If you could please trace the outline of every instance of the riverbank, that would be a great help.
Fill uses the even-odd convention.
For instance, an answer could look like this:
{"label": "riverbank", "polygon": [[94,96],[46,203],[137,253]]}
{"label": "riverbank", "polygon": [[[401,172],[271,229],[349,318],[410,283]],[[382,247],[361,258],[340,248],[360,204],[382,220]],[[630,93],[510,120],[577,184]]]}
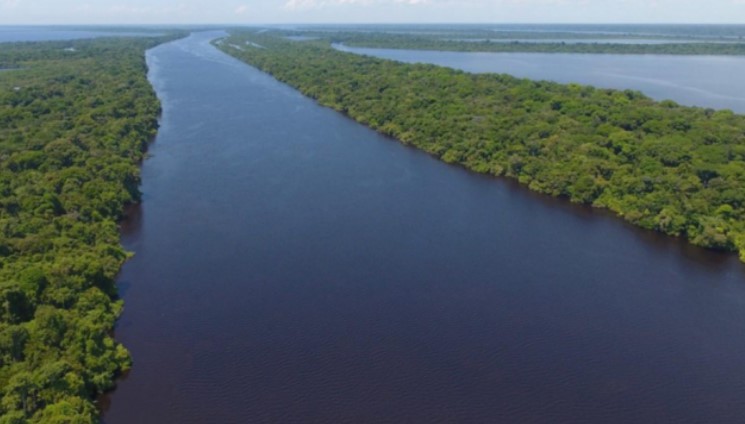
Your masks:
{"label": "riverbank", "polygon": [[237,51],[222,43],[220,48],[290,84],[311,97],[376,130],[424,150],[449,163],[457,163],[477,172],[514,178],[533,190],[606,209],[639,226],[689,240],[694,245],[737,252],[745,262],[745,216],[741,212],[742,175],[745,171],[745,117],[733,113],[680,106],[670,101],[656,102],[639,92],[595,89],[591,87],[524,80],[505,75],[474,75],[430,65],[406,64],[336,52],[323,41],[291,42],[275,36],[242,34],[228,40],[243,46],[248,39],[268,48]]}
{"label": "riverbank", "polygon": [[287,85],[209,45],[224,32],[199,33],[148,52],[152,83],[164,107],[161,128],[141,171],[144,197],[139,214],[122,231],[122,243],[138,254],[125,264],[117,280],[127,306],[118,323],[115,337],[131,351],[137,363],[111,394],[103,419],[107,424],[236,422],[513,422],[594,424],[736,422],[745,412],[741,404],[745,331],[745,269],[735,256],[713,252],[629,224],[600,211],[533,192],[507,181],[448,165],[411,146],[406,146],[321,105]]}
{"label": "riverbank", "polygon": [[132,363],[127,350],[110,336],[123,305],[116,292],[115,277],[130,254],[121,248],[117,224],[126,205],[140,201],[138,165],[158,127],[159,102],[146,78],[145,50],[180,36],[173,33],[162,37],[65,41],[73,49],[62,49],[59,42],[10,44],[3,46],[1,60],[23,65],[24,73],[3,73],[0,82],[4,94],[0,99],[0,116],[5,124],[0,132],[3,161],[0,173],[3,206],[0,217],[4,229],[0,237],[0,298],[5,300],[6,309],[0,309],[0,386],[2,390],[1,416],[14,422],[35,423],[58,421],[97,422],[96,397],[114,386],[114,379]]}

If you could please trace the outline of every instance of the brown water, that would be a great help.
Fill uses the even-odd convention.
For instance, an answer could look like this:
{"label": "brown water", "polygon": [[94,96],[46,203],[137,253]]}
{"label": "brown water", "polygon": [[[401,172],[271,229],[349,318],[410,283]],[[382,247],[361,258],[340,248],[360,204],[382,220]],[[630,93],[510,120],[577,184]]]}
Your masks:
{"label": "brown water", "polygon": [[308,99],[262,73],[220,53],[208,44],[218,33],[202,33],[150,51],[151,80],[164,103],[163,126],[143,168],[144,202],[123,229],[123,243],[138,254],[123,268],[119,285],[127,306],[115,334],[132,352],[135,366],[107,401],[105,423],[438,423],[738,423],[745,417],[745,267],[731,255],[717,254],[629,226],[606,214],[537,195],[507,182],[468,173],[381,136]]}

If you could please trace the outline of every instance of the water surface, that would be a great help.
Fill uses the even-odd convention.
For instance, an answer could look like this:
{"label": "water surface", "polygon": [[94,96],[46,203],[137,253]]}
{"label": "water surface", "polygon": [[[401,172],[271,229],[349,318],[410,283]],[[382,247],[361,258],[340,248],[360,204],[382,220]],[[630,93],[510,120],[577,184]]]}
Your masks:
{"label": "water surface", "polygon": [[156,36],[160,34],[149,32],[127,31],[115,31],[87,30],[80,28],[74,28],[34,26],[0,26],[0,43],[8,42],[59,41],[104,37],[109,36]]}
{"label": "water surface", "polygon": [[699,43],[705,42],[712,43],[735,43],[735,40],[717,40],[695,39],[678,39],[674,38],[660,39],[628,38],[452,38],[444,40],[471,42],[515,43],[552,43],[575,44],[640,44],[644,45],[663,44],[676,44]]}
{"label": "water surface", "polygon": [[745,267],[732,255],[714,254],[653,233],[637,230],[605,214],[531,193],[510,183],[469,173],[384,137],[308,99],[270,77],[215,50],[208,41],[221,33],[202,33],[149,51],[150,78],[163,102],[162,128],[143,168],[144,202],[123,228],[123,243],[137,254],[124,268],[118,281],[126,306],[115,336],[132,350],[135,366],[108,400],[105,423],[466,423],[733,423],[745,417]]}
{"label": "water surface", "polygon": [[549,80],[564,83],[579,83],[605,88],[628,89],[639,90],[651,97],[659,100],[670,99],[685,105],[727,109],[745,114],[745,77],[745,57],[733,56],[626,55],[601,54],[523,53],[460,52],[360,48],[334,44],[340,50],[411,63],[430,63],[480,73],[486,72],[505,73],[520,77],[538,80]]}

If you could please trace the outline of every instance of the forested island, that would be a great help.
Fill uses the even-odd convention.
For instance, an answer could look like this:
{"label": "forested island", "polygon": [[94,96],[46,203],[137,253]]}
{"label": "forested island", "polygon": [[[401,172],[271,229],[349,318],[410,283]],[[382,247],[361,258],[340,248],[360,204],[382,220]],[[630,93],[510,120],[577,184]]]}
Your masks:
{"label": "forested island", "polygon": [[446,162],[461,165],[476,172],[513,178],[535,191],[610,210],[637,226],[684,238],[698,246],[738,253],[745,262],[745,118],[728,111],[681,106],[671,101],[657,102],[636,91],[623,91],[524,79],[498,74],[473,74],[427,64],[407,64],[335,51],[327,40],[289,41],[276,34],[235,33],[218,46],[226,52],[275,76],[326,106],[331,107],[376,130],[429,153]]}
{"label": "forested island", "polygon": [[138,201],[139,166],[149,142],[156,133],[160,104],[146,77],[145,50],[180,34],[146,38],[112,38],[95,40],[4,44],[0,50],[0,67],[17,69],[0,73],[0,392],[0,423],[93,423],[99,420],[94,398],[113,387],[114,378],[131,365],[127,350],[111,337],[114,324],[123,307],[113,280],[128,255],[120,246],[117,222],[122,218],[125,205]]}
{"label": "forested island", "polygon": [[[702,39],[689,40],[670,38],[663,38],[659,44],[633,43],[634,38],[628,38],[629,43],[606,42],[553,42],[548,39],[534,38],[529,41],[509,40],[496,38],[474,39],[448,39],[439,34],[435,35],[405,34],[354,31],[333,33],[312,31],[284,32],[285,35],[300,34],[304,36],[317,38],[354,47],[472,52],[533,53],[571,53],[594,54],[656,54],[679,55],[745,55],[745,43],[734,40],[727,42],[713,42]],[[568,37],[578,41],[582,41],[576,34]],[[457,37],[458,33],[449,34],[449,37]],[[555,34],[556,37],[565,37],[565,34]],[[592,38],[608,38],[607,35]]]}

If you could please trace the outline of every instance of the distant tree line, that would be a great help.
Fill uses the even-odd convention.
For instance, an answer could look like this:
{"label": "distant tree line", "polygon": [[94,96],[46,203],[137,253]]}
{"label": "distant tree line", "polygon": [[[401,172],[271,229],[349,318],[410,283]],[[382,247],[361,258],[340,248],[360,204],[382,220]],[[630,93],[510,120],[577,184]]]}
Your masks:
{"label": "distant tree line", "polygon": [[138,202],[139,165],[148,143],[156,133],[160,104],[146,78],[145,50],[178,35],[151,38],[117,38],[58,42],[3,44],[0,48],[0,65],[21,69],[0,72],[0,423],[93,423],[99,421],[94,399],[113,386],[114,378],[130,366],[128,351],[110,336],[122,308],[113,279],[129,254],[120,247],[117,223],[127,203]]}
{"label": "distant tree line", "polygon": [[[692,42],[683,42],[674,38],[666,38],[663,44],[630,44],[599,42],[543,42],[538,39],[527,41],[515,41],[507,42],[496,39],[485,39],[480,41],[448,39],[438,35],[403,34],[374,32],[342,32],[334,33],[309,31],[302,34],[321,38],[336,43],[342,43],[351,47],[385,48],[393,49],[428,50],[472,52],[495,52],[514,53],[518,52],[539,53],[574,53],[597,54],[658,54],[681,55],[745,55],[745,42],[707,42],[703,39]],[[594,38],[608,38],[601,36]]]}
{"label": "distant tree line", "polygon": [[[287,83],[326,106],[331,107],[380,132],[417,147],[449,163],[459,164],[477,172],[513,178],[535,191],[610,210],[638,226],[687,239],[695,245],[726,251],[738,251],[745,261],[745,118],[728,111],[681,106],[671,101],[657,102],[636,91],[622,91],[523,79],[497,74],[473,74],[427,64],[408,64],[335,51],[325,40],[293,42],[268,34],[236,33],[219,48]],[[230,45],[244,45],[248,39],[267,48],[234,49]]]}
{"label": "distant tree line", "polygon": [[286,35],[329,34],[334,33],[376,33],[417,35],[444,38],[502,38],[533,39],[544,38],[579,39],[626,38],[682,40],[699,39],[703,41],[730,40],[743,40],[745,36],[745,26],[734,24],[712,24],[708,25],[692,24],[351,24],[345,25],[330,24],[326,25],[302,25],[282,30],[274,29],[275,33],[282,33]]}

